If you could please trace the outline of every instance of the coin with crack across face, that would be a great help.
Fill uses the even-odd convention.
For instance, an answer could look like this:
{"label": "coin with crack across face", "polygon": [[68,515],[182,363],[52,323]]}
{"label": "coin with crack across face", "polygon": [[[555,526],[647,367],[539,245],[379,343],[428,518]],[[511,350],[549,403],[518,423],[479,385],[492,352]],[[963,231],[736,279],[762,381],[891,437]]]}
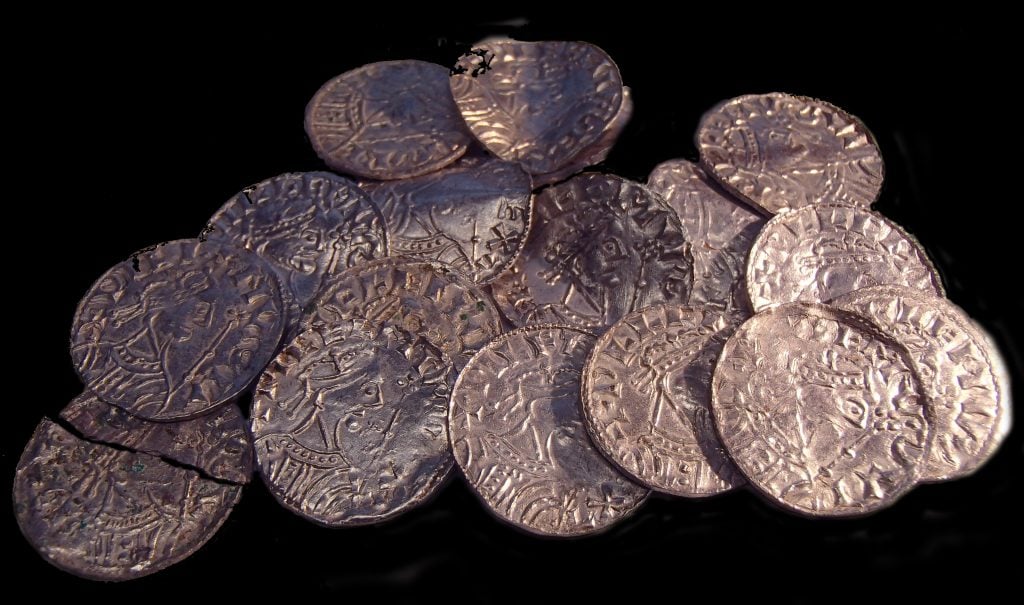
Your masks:
{"label": "coin with crack across face", "polygon": [[448,70],[439,65],[418,60],[403,60],[372,63],[342,74],[325,83],[313,97],[306,108],[305,129],[316,153],[333,170],[375,179],[401,179],[425,174],[440,169],[458,159],[466,150],[472,139],[452,98],[448,85]]}
{"label": "coin with crack across face", "polygon": [[586,356],[596,340],[592,335],[576,328],[544,325],[515,330],[492,341],[473,358],[458,377],[449,407],[449,427],[455,459],[471,487],[499,518],[519,528],[537,534],[560,537],[584,535],[604,530],[633,513],[649,494],[646,489],[630,481],[601,456],[587,436],[580,404],[580,375]]}
{"label": "coin with crack across face", "polygon": [[729,191],[773,213],[824,203],[843,203],[867,207],[877,199],[884,177],[884,167],[880,151],[874,137],[861,121],[833,105],[819,100],[781,93],[742,96],[725,101],[702,116],[696,137],[703,167]]}

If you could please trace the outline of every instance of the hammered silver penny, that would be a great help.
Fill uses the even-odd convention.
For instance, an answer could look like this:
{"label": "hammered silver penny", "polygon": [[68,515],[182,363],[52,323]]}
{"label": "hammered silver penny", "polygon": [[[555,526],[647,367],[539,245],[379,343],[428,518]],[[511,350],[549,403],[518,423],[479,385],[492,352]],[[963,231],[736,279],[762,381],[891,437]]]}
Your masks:
{"label": "hammered silver penny", "polygon": [[580,377],[586,356],[595,343],[595,336],[575,328],[555,326],[534,326],[504,334],[482,349],[460,374],[451,397],[449,427],[455,459],[473,490],[500,519],[527,531],[548,536],[576,536],[602,531],[635,511],[648,495],[648,490],[628,480],[597,452],[587,435],[580,406]]}

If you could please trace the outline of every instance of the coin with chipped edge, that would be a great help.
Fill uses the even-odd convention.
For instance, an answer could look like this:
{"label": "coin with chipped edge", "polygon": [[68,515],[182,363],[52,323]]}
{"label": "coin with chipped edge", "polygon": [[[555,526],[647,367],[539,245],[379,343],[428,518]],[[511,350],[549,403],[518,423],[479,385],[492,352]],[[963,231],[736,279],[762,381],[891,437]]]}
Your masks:
{"label": "coin with chipped edge", "polygon": [[446,419],[448,397],[455,376],[439,351],[420,337],[361,319],[305,331],[289,343],[261,376],[253,400],[251,418],[259,469],[266,485],[284,507],[312,521],[332,527],[373,523],[390,519],[426,501],[444,481],[452,466]]}
{"label": "coin with chipped edge", "polygon": [[344,320],[363,319],[396,326],[407,332],[420,335],[441,351],[457,373],[477,350],[503,331],[500,317],[491,300],[481,289],[450,267],[435,261],[429,262],[398,258],[387,258],[367,263],[344,272],[328,284],[310,307],[302,323],[303,328],[329,326]]}
{"label": "coin with chipped edge", "polygon": [[819,100],[782,93],[769,93],[743,96],[725,101],[702,116],[696,137],[703,167],[728,190],[744,199],[773,213],[796,209],[821,203],[844,203],[868,207],[877,199],[884,177],[884,164],[875,138],[860,120],[833,105]]}
{"label": "coin with chipped edge", "polygon": [[589,43],[560,41],[522,42],[507,39],[480,42],[474,50],[481,54],[467,53],[457,62],[450,80],[451,92],[469,130],[490,151],[500,158],[519,164],[532,175],[553,172],[565,166],[599,139],[616,116],[622,103],[623,86],[617,66],[604,51]]}
{"label": "coin with chipped edge", "polygon": [[655,167],[648,179],[648,186],[662,197],[679,216],[684,238],[690,243],[694,266],[693,287],[688,303],[692,305],[705,305],[736,310],[745,318],[750,315],[745,279],[746,259],[753,242],[767,220],[763,216],[719,189],[698,165],[682,159],[665,161]]}
{"label": "coin with chipped edge", "polygon": [[256,255],[241,248],[211,241],[175,240],[136,253],[131,259],[114,266],[96,281],[78,305],[71,332],[71,354],[76,369],[89,391],[143,419],[161,421],[181,420],[200,415],[234,397],[251,383],[271,358],[281,338],[285,321],[278,283],[271,269]]}
{"label": "coin with chipped edge", "polygon": [[1009,395],[999,375],[999,353],[984,332],[979,331],[963,310],[947,300],[904,287],[882,286],[858,290],[835,299],[833,305],[866,316],[891,335],[909,351],[932,409],[934,418],[933,437],[921,475],[921,481],[946,481],[970,475],[992,457],[1010,430],[1011,408]]}
{"label": "coin with chipped edge", "polygon": [[717,436],[710,412],[710,383],[716,360],[726,340],[743,319],[739,316],[707,307],[686,307],[674,304],[662,304],[631,313],[622,318],[598,339],[583,369],[582,389],[583,411],[587,429],[595,444],[606,457],[635,481],[652,489],[679,496],[700,497],[722,493],[746,482],[729,458]]}
{"label": "coin with chipped edge", "polygon": [[888,506],[914,486],[924,465],[932,427],[929,407],[907,350],[859,315],[820,304],[794,303],[763,311],[746,321],[728,340],[716,366],[712,382],[712,412],[722,443],[750,484],[781,507],[810,516],[839,517],[867,514]]}
{"label": "coin with chipped edge", "polygon": [[23,535],[45,560],[61,569],[84,578],[105,581],[123,581],[151,574],[189,557],[215,534],[240,498],[242,487],[205,479],[192,470],[176,467],[148,454],[128,452],[84,441],[45,418],[37,427],[18,462],[13,491],[15,515]]}
{"label": "coin with chipped edge", "polygon": [[195,469],[214,479],[242,484],[248,483],[253,472],[252,446],[245,420],[238,406],[233,403],[223,405],[210,413],[193,419],[176,422],[151,422],[131,415],[119,407],[104,402],[89,391],[85,391],[70,402],[60,413],[60,417],[76,429],[82,437],[94,442],[113,445],[165,458]]}
{"label": "coin with chipped edge", "polygon": [[602,531],[634,512],[650,492],[628,480],[595,449],[584,427],[580,401],[580,372],[596,338],[587,332],[567,326],[542,325],[519,329],[496,338],[476,354],[457,379],[449,409],[449,428],[455,459],[470,486],[499,518],[521,529],[546,536],[569,537]]}
{"label": "coin with chipped edge", "polygon": [[448,83],[448,70],[439,65],[417,60],[403,60],[372,63],[344,73],[325,83],[311,99],[306,109],[305,129],[318,156],[334,170],[371,178],[396,179],[422,175],[442,168],[459,158],[466,150],[472,139],[452,98]]}
{"label": "coin with chipped edge", "polygon": [[613,175],[586,173],[540,191],[534,205],[534,223],[523,250],[510,269],[491,284],[495,300],[508,318],[519,326],[541,323],[563,323],[601,332],[628,312],[662,302],[686,302],[692,285],[692,258],[689,245],[684,239],[678,216],[658,196],[642,185]]}
{"label": "coin with chipped edge", "polygon": [[875,212],[847,205],[823,205],[803,208],[775,216],[764,227],[756,239],[749,254],[746,275],[749,298],[755,312],[774,305],[796,301],[811,302],[827,302],[837,297],[864,287],[880,285],[901,285],[942,296],[944,292],[939,275],[919,243],[895,223]]}
{"label": "coin with chipped edge", "polygon": [[384,215],[389,230],[392,254],[445,262],[477,283],[488,283],[508,267],[520,250],[525,239],[532,213],[532,186],[530,176],[516,165],[496,159],[477,156],[464,156],[455,163],[432,174],[395,181],[361,182]]}
{"label": "coin with chipped edge", "polygon": [[384,218],[365,192],[349,179],[325,172],[284,173],[248,187],[230,199],[214,214],[203,233],[207,239],[235,245],[255,252],[273,268],[282,286],[281,295],[287,306],[289,333],[296,328],[303,309],[321,288],[326,278],[357,264],[388,255],[387,233]]}

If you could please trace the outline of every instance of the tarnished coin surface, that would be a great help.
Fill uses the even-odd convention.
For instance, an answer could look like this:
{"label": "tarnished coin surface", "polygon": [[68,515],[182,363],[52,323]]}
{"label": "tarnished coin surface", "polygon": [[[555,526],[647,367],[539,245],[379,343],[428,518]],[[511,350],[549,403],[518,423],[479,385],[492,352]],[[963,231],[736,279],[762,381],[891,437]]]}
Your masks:
{"label": "tarnished coin surface", "polygon": [[176,422],[151,422],[131,415],[119,407],[105,403],[89,391],[85,391],[69,403],[60,413],[60,417],[69,423],[85,438],[99,443],[112,444],[132,450],[166,458],[194,468],[212,478],[241,484],[248,483],[253,471],[252,445],[244,419],[238,406],[232,403],[221,406],[210,413],[193,419]]}
{"label": "tarnished coin surface", "polygon": [[383,213],[389,230],[392,254],[447,263],[477,283],[486,283],[498,276],[514,259],[523,244],[531,217],[532,186],[530,176],[515,164],[480,156],[465,156],[454,164],[431,174],[398,181],[366,182],[364,186]]}
{"label": "tarnished coin surface", "polygon": [[317,155],[334,170],[377,179],[397,179],[421,175],[440,169],[454,161],[464,153],[472,139],[452,98],[448,83],[448,70],[439,65],[415,60],[403,60],[372,63],[340,75],[325,83],[313,97],[306,108],[305,129]]}
{"label": "tarnished coin surface", "polygon": [[891,504],[915,484],[925,460],[931,426],[924,395],[906,350],[862,317],[820,304],[794,303],[761,312],[745,322],[727,342],[717,364],[712,383],[712,410],[719,434],[731,457],[752,485],[784,508],[811,516],[853,516],[873,512]]}
{"label": "tarnished coin surface", "polygon": [[884,167],[880,151],[873,136],[861,121],[833,105],[819,100],[780,93],[741,96],[724,102],[702,116],[696,137],[703,167],[731,192],[774,213],[821,203],[844,203],[867,207],[877,199],[884,177]]}
{"label": "tarnished coin surface", "polygon": [[427,262],[396,258],[375,261],[350,269],[330,282],[314,302],[303,322],[303,328],[315,327],[322,328],[348,320],[363,319],[395,326],[407,332],[420,335],[441,351],[457,373],[474,353],[502,331],[500,316],[488,296],[477,286],[449,267],[437,262]]}
{"label": "tarnished coin surface", "polygon": [[710,410],[710,383],[716,360],[726,340],[742,320],[739,316],[705,307],[687,307],[664,303],[626,315],[599,338],[584,367],[582,388],[583,408],[587,428],[594,442],[607,457],[636,481],[653,489],[680,496],[699,497],[721,493],[746,482],[725,452],[716,434]]}
{"label": "tarnished coin surface", "polygon": [[960,308],[947,300],[904,287],[880,286],[856,291],[836,299],[833,305],[866,316],[890,334],[909,351],[932,409],[934,419],[933,438],[921,475],[922,482],[950,480],[972,474],[992,456],[1009,431],[1011,420],[1011,404],[1007,387],[999,378],[999,352]]}
{"label": "tarnished coin surface", "polygon": [[718,189],[699,166],[686,160],[678,159],[664,162],[655,167],[648,179],[648,184],[679,216],[684,237],[690,243],[693,260],[693,288],[689,298],[690,305],[704,305],[735,310],[746,316],[750,315],[746,290],[745,271],[747,256],[754,240],[766,222],[763,216]]}
{"label": "tarnished coin surface", "polygon": [[449,426],[455,459],[472,488],[500,518],[526,531],[551,536],[575,536],[600,531],[632,513],[645,499],[649,491],[622,476],[592,445],[584,425],[580,402],[581,372],[586,356],[596,340],[592,335],[572,327],[538,326],[515,330],[492,341],[474,357],[459,376],[452,395],[449,416]]}
{"label": "tarnished coin surface", "polygon": [[360,320],[302,332],[275,359],[261,377],[253,401],[251,420],[259,469],[269,489],[286,508],[313,521],[330,527],[378,522],[395,516],[423,502],[440,486],[452,467],[446,420],[447,400],[454,375],[438,351],[420,337]]}
{"label": "tarnished coin surface", "polygon": [[601,332],[628,312],[662,302],[686,302],[693,281],[691,248],[684,238],[678,216],[656,195],[640,184],[612,175],[586,173],[545,189],[536,197],[534,223],[523,250],[512,267],[491,284],[495,300],[509,319],[518,326],[541,323],[565,323]]}
{"label": "tarnished coin surface", "polygon": [[531,174],[549,173],[561,168],[599,139],[616,116],[622,103],[623,87],[618,68],[607,54],[596,46],[581,42],[520,42],[512,40],[492,40],[483,42],[457,62],[450,79],[451,93],[471,132],[490,151],[500,158],[520,165]]}
{"label": "tarnished coin surface", "polygon": [[815,205],[778,215],[766,224],[756,239],[749,254],[746,275],[749,297],[754,310],[759,311],[773,305],[795,301],[812,302],[827,302],[841,295],[866,287],[881,285],[902,285],[940,296],[945,295],[939,275],[919,243],[892,221],[872,211],[845,205]]}
{"label": "tarnished coin surface", "polygon": [[192,470],[175,467],[147,454],[133,453],[83,441],[49,420],[41,421],[18,462],[13,491],[16,518],[24,536],[48,562],[68,572],[89,579],[107,581],[128,580],[153,573],[181,561],[199,549],[219,529],[241,496],[241,486],[204,479]]}
{"label": "tarnished coin surface", "polygon": [[232,244],[253,251],[270,264],[282,284],[282,298],[287,304],[289,328],[296,328],[303,309],[321,288],[325,279],[350,267],[388,254],[385,221],[366,193],[351,180],[324,172],[282,174],[247,188],[226,202],[212,217],[205,232],[208,239]]}
{"label": "tarnished coin surface", "polygon": [[278,283],[271,269],[252,252],[217,242],[179,239],[141,252],[108,270],[89,290],[77,307],[71,333],[71,355],[76,368],[87,388],[104,400],[144,419],[161,421],[180,420],[200,415],[240,393],[257,375],[272,356],[280,340],[285,321]]}

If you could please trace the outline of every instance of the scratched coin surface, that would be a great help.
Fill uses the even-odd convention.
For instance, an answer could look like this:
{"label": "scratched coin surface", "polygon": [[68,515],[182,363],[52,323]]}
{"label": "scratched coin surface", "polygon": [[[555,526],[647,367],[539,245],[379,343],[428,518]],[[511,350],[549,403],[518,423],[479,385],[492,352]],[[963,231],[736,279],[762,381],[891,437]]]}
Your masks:
{"label": "scratched coin surface", "polygon": [[874,137],[861,121],[833,105],[819,100],[780,93],[741,96],[721,103],[702,117],[696,137],[703,167],[731,192],[773,213],[821,203],[844,203],[868,207],[877,199],[884,177],[884,167],[880,151]]}
{"label": "scratched coin surface", "polygon": [[406,511],[425,501],[442,483],[453,466],[446,423],[447,401],[454,375],[437,350],[420,337],[360,320],[304,331],[284,349],[261,376],[253,402],[251,418],[259,469],[270,491],[289,510],[328,527],[380,522]]}
{"label": "scratched coin surface", "polygon": [[815,205],[778,215],[765,225],[756,239],[749,254],[746,277],[750,302],[756,312],[771,306],[794,301],[827,302],[841,295],[866,287],[881,285],[901,285],[942,296],[944,292],[939,275],[919,243],[891,220],[865,209],[844,205]]}
{"label": "scratched coin surface", "polygon": [[627,479],[596,451],[585,430],[580,401],[581,371],[595,336],[572,327],[538,326],[515,330],[492,341],[471,360],[458,378],[450,401],[449,426],[455,459],[471,487],[500,518],[526,531],[551,536],[576,536],[603,530],[632,513],[645,499],[649,491]]}
{"label": "scratched coin surface", "polygon": [[664,303],[626,315],[599,338],[584,367],[582,388],[583,410],[587,428],[595,444],[617,466],[636,481],[653,489],[680,496],[697,497],[717,494],[743,484],[745,480],[728,457],[716,434],[710,411],[710,383],[716,360],[726,340],[742,320],[739,316],[705,307],[688,307]]}
{"label": "scratched coin surface", "polygon": [[388,258],[370,262],[347,271],[330,282],[310,307],[303,323],[304,328],[329,326],[346,320],[363,319],[395,326],[409,333],[422,335],[428,342],[440,350],[456,372],[461,369],[474,353],[502,331],[500,316],[488,296],[474,284],[449,267],[440,263],[394,258]]}
{"label": "scratched coin surface", "polygon": [[16,519],[24,536],[48,562],[72,574],[93,580],[120,581],[141,577],[173,565],[195,552],[219,529],[241,496],[241,486],[204,479],[192,470],[175,467],[147,454],[129,452],[83,441],[45,418],[37,427],[18,464],[13,488]]}
{"label": "scratched coin surface", "polygon": [[694,279],[690,246],[684,239],[678,216],[658,196],[642,185],[613,175],[585,173],[543,190],[535,199],[534,222],[523,250],[510,269],[491,284],[495,300],[509,319],[518,326],[541,323],[564,323],[600,332],[629,312],[661,302],[686,302]]}
{"label": "scratched coin surface", "polygon": [[317,155],[334,170],[377,179],[395,179],[421,175],[440,169],[454,161],[464,153],[472,139],[452,98],[448,83],[449,71],[440,65],[416,60],[403,60],[372,63],[339,75],[323,85],[307,105],[305,117],[306,131]]}
{"label": "scratched coin surface", "polygon": [[623,87],[618,68],[608,55],[596,46],[581,42],[521,42],[510,40],[492,40],[481,43],[457,61],[450,79],[451,92],[469,130],[490,151],[502,159],[519,164],[531,174],[549,173],[561,168],[599,139],[616,116],[622,103]]}
{"label": "scratched coin surface", "polygon": [[282,174],[247,188],[226,202],[212,217],[205,232],[208,239],[232,244],[255,252],[273,267],[282,286],[282,298],[287,304],[289,328],[296,328],[303,309],[321,288],[326,278],[347,268],[388,254],[385,220],[367,195],[351,180],[324,172]]}
{"label": "scratched coin surface", "polygon": [[819,304],[795,303],[766,310],[747,320],[727,342],[717,364],[712,383],[712,411],[721,439],[734,462],[753,486],[786,509],[812,516],[853,516],[869,513],[890,505],[916,483],[925,459],[931,425],[925,397],[906,350],[860,316]]}
{"label": "scratched coin surface", "polygon": [[1011,420],[1011,403],[1006,384],[999,378],[999,352],[960,308],[947,300],[904,287],[880,286],[856,291],[834,300],[835,306],[867,316],[909,350],[932,409],[934,419],[933,438],[921,475],[922,481],[944,481],[969,475],[990,459],[1009,431]]}
{"label": "scratched coin surface", "polygon": [[249,481],[253,471],[252,445],[244,419],[238,406],[233,403],[226,404],[207,414],[193,419],[176,422],[151,422],[131,415],[119,407],[105,403],[89,391],[85,391],[69,403],[60,413],[60,417],[74,427],[83,437],[97,443],[110,444],[169,459],[196,469],[208,476],[220,480],[243,484]]}
{"label": "scratched coin surface", "polygon": [[285,321],[278,283],[271,269],[254,254],[243,249],[212,241],[178,240],[142,251],[104,273],[78,305],[71,332],[71,357],[86,387],[102,399],[144,419],[160,421],[179,420],[197,416],[234,397],[252,381],[271,358],[281,338]]}
{"label": "scratched coin surface", "polygon": [[390,235],[391,252],[396,255],[445,262],[479,284],[491,281],[511,263],[520,250],[528,229],[531,216],[532,189],[530,176],[514,164],[491,158],[464,156],[454,164],[431,174],[398,181],[366,182],[364,186],[384,215]]}
{"label": "scratched coin surface", "polygon": [[654,168],[648,179],[648,185],[665,200],[679,216],[684,237],[690,243],[693,260],[693,286],[689,299],[690,305],[704,305],[734,310],[749,317],[745,275],[746,259],[754,241],[766,222],[762,215],[717,188],[698,165],[682,159],[665,161]]}

